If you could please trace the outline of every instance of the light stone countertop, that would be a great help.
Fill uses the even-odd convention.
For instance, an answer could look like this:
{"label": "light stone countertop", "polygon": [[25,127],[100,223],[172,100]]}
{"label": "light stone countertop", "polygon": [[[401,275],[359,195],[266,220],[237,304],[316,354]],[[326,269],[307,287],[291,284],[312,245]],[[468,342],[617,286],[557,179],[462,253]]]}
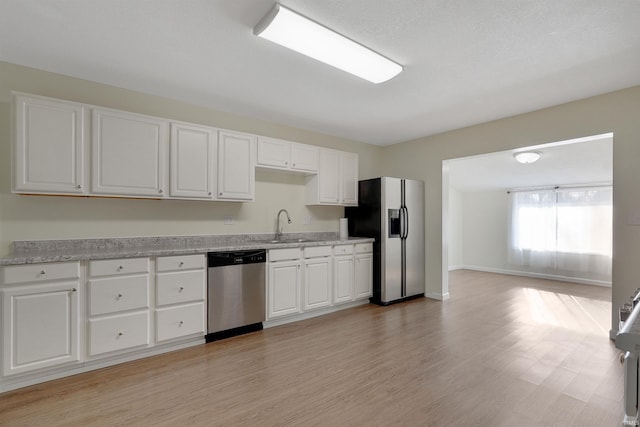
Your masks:
{"label": "light stone countertop", "polygon": [[314,233],[290,233],[284,234],[281,242],[273,243],[274,234],[245,234],[223,235],[180,236],[114,238],[24,241],[15,241],[10,254],[0,259],[0,266],[90,260],[124,258],[168,256],[239,250],[289,248],[374,242],[373,238],[350,237],[346,240],[341,240],[336,232],[316,232]]}

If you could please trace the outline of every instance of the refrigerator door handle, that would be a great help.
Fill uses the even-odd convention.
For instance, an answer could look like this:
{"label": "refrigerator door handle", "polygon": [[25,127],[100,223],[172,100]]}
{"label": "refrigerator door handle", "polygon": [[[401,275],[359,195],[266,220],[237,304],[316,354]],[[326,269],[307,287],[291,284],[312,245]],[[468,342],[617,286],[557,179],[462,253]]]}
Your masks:
{"label": "refrigerator door handle", "polygon": [[405,206],[403,209],[404,213],[404,235],[403,237],[404,239],[408,238],[409,229],[409,225],[408,210]]}

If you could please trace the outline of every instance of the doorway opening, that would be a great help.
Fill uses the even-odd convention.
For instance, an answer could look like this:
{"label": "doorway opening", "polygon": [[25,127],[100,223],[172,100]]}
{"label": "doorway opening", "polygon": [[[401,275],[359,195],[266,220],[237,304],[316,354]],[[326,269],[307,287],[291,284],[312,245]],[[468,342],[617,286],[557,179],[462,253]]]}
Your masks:
{"label": "doorway opening", "polygon": [[[610,285],[606,280],[583,280],[548,270],[543,273],[516,269],[509,263],[510,215],[510,201],[508,192],[549,188],[569,188],[587,185],[613,186],[613,133],[598,135],[473,156],[444,160],[442,164],[443,182],[442,195],[442,262],[443,278],[442,299],[449,298],[449,270],[464,269],[537,277],[591,284]],[[529,164],[519,164],[513,156],[522,151],[535,151],[542,155],[537,162]],[[603,225],[612,228],[612,223]]]}

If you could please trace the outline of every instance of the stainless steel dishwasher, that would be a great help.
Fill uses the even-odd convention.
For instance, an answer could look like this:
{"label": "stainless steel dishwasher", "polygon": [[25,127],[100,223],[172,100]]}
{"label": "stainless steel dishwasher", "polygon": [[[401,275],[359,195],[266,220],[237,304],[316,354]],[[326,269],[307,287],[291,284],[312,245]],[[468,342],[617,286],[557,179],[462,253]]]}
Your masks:
{"label": "stainless steel dishwasher", "polygon": [[216,252],[208,253],[208,296],[207,301],[208,327],[206,341],[209,342],[245,333],[263,329],[262,323],[265,319],[265,285],[266,250],[252,250],[250,251]]}

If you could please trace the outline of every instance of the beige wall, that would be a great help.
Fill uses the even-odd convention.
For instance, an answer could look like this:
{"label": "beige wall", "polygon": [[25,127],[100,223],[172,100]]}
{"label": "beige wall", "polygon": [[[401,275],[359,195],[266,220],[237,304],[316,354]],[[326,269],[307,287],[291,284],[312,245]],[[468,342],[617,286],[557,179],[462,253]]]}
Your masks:
{"label": "beige wall", "polygon": [[[8,253],[10,241],[21,240],[137,236],[211,234],[231,234],[247,232],[275,232],[275,215],[280,208],[288,208],[294,222],[285,227],[285,231],[301,232],[310,231],[338,231],[338,220],[343,214],[343,207],[308,207],[303,204],[306,196],[303,176],[260,171],[256,173],[256,202],[239,203],[192,201],[112,199],[33,196],[14,195],[10,191],[10,91],[13,90],[179,120],[275,137],[357,153],[360,157],[360,179],[378,176],[380,148],[375,146],[239,116],[172,100],[6,63],[0,61],[0,256]],[[224,225],[224,216],[232,216],[236,222],[232,225]],[[309,218],[312,224],[303,224]]]}
{"label": "beige wall", "polygon": [[386,175],[405,176],[426,181],[426,203],[426,290],[428,294],[440,295],[448,293],[447,273],[443,266],[443,261],[442,215],[443,185],[442,164],[443,160],[547,143],[609,132],[614,132],[613,154],[614,168],[614,236],[612,330],[617,329],[617,311],[637,286],[640,275],[640,226],[628,225],[629,215],[640,213],[640,120],[640,86],[631,88],[538,111],[478,125],[391,146],[385,148],[382,172]]}

